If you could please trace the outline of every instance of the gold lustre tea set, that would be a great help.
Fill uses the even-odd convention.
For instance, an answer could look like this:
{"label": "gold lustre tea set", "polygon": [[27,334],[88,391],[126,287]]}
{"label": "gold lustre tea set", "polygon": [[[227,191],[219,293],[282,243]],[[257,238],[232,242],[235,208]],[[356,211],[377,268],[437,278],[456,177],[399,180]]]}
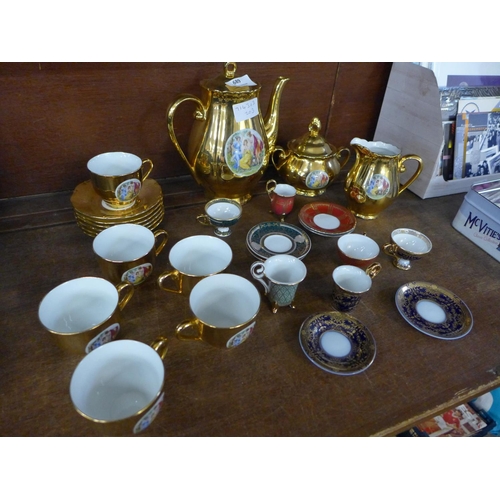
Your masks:
{"label": "gold lustre tea set", "polygon": [[[265,117],[261,114],[259,100],[260,86],[247,75],[236,76],[237,63],[226,63],[220,76],[201,81],[201,97],[182,93],[167,107],[166,118],[169,137],[197,183],[204,189],[207,202],[195,222],[213,228],[213,235],[192,234],[171,246],[168,258],[170,269],[157,275],[156,284],[163,292],[185,296],[192,315],[174,328],[176,338],[183,341],[200,341],[215,348],[232,349],[242,345],[255,331],[263,294],[275,315],[283,307],[293,308],[297,289],[308,278],[304,259],[312,248],[309,233],[335,239],[341,264],[332,271],[331,309],[305,318],[299,330],[299,343],[310,363],[334,375],[357,375],[372,365],[376,355],[376,342],[370,330],[350,313],[369,291],[383,266],[377,261],[381,248],[368,235],[355,233],[356,218],[375,219],[419,176],[424,164],[417,154],[402,155],[400,149],[390,144],[354,138],[349,147],[335,148],[320,135],[321,122],[314,116],[304,136],[289,141],[286,148],[276,144],[281,96],[288,78],[279,77],[274,85]],[[60,348],[83,356],[72,374],[69,391],[74,409],[103,435],[136,435],[148,428],[165,404],[163,361],[168,351],[168,338],[159,336],[151,345],[122,337],[120,314],[140,285],[152,276],[156,258],[168,244],[169,232],[157,228],[165,216],[161,186],[150,177],[154,162],[126,152],[105,152],[87,161],[90,179],[77,186],[71,198],[77,225],[94,240],[92,248],[104,277],[79,277],[51,289],[39,303],[39,320]],[[437,339],[452,340],[465,336],[472,329],[472,314],[464,302],[452,292],[433,283],[414,281],[399,287],[395,298],[398,311],[416,330]],[[248,270],[253,281],[226,271],[233,258],[233,250],[228,242],[268,165],[273,164],[282,181],[271,179],[265,184],[271,211],[277,220],[264,221],[251,228],[246,237],[247,250],[255,259]],[[412,228],[394,228],[382,250],[399,270],[406,270],[432,250],[432,243],[426,235]],[[180,148],[173,121],[178,107],[189,101],[196,105],[187,151]],[[346,177],[344,188],[347,207],[314,199],[325,192],[351,158],[351,149],[355,154],[354,163]],[[298,195],[312,199],[299,212],[300,227],[285,222]],[[402,185],[399,180],[408,160],[416,162],[415,173]]]}

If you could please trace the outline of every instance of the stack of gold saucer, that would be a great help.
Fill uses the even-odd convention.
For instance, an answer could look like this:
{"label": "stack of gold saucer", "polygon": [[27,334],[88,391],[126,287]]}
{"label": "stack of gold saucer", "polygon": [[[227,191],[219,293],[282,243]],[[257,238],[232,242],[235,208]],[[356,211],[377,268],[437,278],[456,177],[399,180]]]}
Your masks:
{"label": "stack of gold saucer", "polygon": [[104,206],[101,198],[95,191],[90,180],[82,183],[77,186],[71,198],[77,223],[86,234],[94,237],[103,230],[118,224],[128,223],[139,224],[153,230],[162,222],[164,215],[163,193],[160,186],[154,179],[146,179],[143,184],[135,203],[132,207],[124,210],[112,210]]}

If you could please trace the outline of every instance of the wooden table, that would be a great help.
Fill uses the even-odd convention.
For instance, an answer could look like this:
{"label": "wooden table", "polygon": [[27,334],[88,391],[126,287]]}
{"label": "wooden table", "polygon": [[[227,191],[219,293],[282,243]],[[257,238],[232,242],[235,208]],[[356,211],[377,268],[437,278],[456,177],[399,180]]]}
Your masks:
{"label": "wooden table", "polygon": [[[199,342],[180,342],[173,336],[175,325],[191,316],[187,297],[161,292],[154,279],[138,288],[123,312],[123,330],[125,337],[149,343],[162,334],[172,339],[166,361],[166,398],[164,408],[145,435],[150,436],[368,436],[395,435],[420,420],[471,399],[500,385],[500,345],[497,300],[500,287],[499,263],[450,226],[463,198],[463,194],[424,200],[407,191],[375,221],[357,220],[356,232],[365,232],[383,246],[395,227],[408,227],[423,231],[433,242],[432,252],[407,271],[396,270],[389,257],[381,253],[382,272],[376,277],[371,291],[352,314],[370,329],[378,345],[375,361],[365,372],[352,376],[338,376],[320,370],[304,356],[298,340],[299,328],[308,315],[331,310],[331,272],[340,263],[336,253],[336,239],[310,234],[312,249],[304,260],[309,273],[297,292],[297,309],[284,308],[274,314],[264,297],[254,333],[245,343],[233,350],[221,350]],[[74,411],[68,392],[71,374],[82,357],[61,352],[38,322],[38,303],[49,290],[66,280],[89,275],[101,276],[92,251],[92,238],[84,234],[74,221],[69,193],[0,204],[0,246],[2,254],[0,364],[1,436],[93,436],[85,420]],[[455,292],[466,302],[475,317],[471,334],[452,342],[428,337],[410,326],[395,308],[395,294],[400,285],[413,280],[431,281]],[[163,183],[167,213],[160,226],[169,232],[169,242],[158,258],[155,276],[169,268],[168,253],[175,242],[193,234],[212,234],[212,230],[195,221],[206,200],[191,180],[186,180],[186,189],[171,189],[171,180]],[[227,271],[251,279],[249,268],[255,260],[245,245],[246,234],[256,223],[272,219],[267,195],[261,189],[244,208],[243,217],[227,240],[235,256]],[[346,205],[341,184],[336,182],[319,200]],[[298,210],[312,199],[300,197],[287,222],[298,225]]]}

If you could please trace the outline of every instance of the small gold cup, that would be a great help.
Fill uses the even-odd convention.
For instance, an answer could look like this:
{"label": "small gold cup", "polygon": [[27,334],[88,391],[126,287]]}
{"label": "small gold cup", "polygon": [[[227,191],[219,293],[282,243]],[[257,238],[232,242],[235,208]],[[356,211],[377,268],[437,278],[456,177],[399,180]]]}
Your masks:
{"label": "small gold cup", "polygon": [[111,210],[125,210],[133,207],[135,203],[144,181],[150,174],[153,168],[153,162],[149,159],[143,160],[134,154],[123,152],[107,152],[96,156],[88,161],[87,167],[90,172],[90,178],[93,186],[98,195],[102,198],[102,204],[104,208]]}
{"label": "small gold cup", "polygon": [[99,434],[106,436],[123,436],[136,435],[148,428],[160,411],[164,403],[164,386],[165,372],[163,362],[168,349],[168,340],[164,337],[158,337],[151,346],[134,340],[119,340],[93,351],[81,360],[72,375],[69,391],[72,402],[77,412],[89,422]]}
{"label": "small gold cup", "polygon": [[93,249],[104,277],[113,283],[129,282],[136,286],[142,284],[152,273],[154,269],[156,258],[164,248],[168,240],[168,231],[161,229],[153,231],[141,225],[135,224],[120,224],[108,228],[102,231],[94,238]]}

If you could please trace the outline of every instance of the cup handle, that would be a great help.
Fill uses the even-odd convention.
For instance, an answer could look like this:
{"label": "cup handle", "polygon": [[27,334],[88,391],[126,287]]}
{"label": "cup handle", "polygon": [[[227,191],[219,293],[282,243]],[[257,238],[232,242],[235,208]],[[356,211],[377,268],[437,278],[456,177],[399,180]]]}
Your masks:
{"label": "cup handle", "polygon": [[396,245],[391,243],[388,243],[383,246],[384,253],[385,252],[387,255],[395,257],[394,256],[396,255]]}
{"label": "cup handle", "polygon": [[153,341],[150,345],[159,355],[162,360],[164,359],[168,351],[168,340],[166,337],[160,336]]}
{"label": "cup handle", "polygon": [[[153,162],[149,159],[144,159],[142,162],[142,168],[141,166],[142,176],[142,181],[143,181],[148,178],[153,168]],[[145,165],[148,164],[148,166],[146,170],[145,169]]]}
{"label": "cup handle", "polygon": [[208,217],[206,214],[202,214],[197,216],[197,221],[206,226],[207,226],[211,225]]}
{"label": "cup handle", "polygon": [[[172,271],[163,273],[158,277],[157,282],[158,286],[163,290],[169,292],[180,294],[182,293],[181,284],[180,274],[178,270],[174,270]],[[168,288],[162,283],[169,278],[173,280],[173,281],[177,283],[177,289]]]}
{"label": "cup handle", "polygon": [[267,181],[266,186],[266,190],[268,195],[271,200],[272,198],[272,196],[271,196],[275,189],[276,189],[277,183],[274,179],[271,179]]}
{"label": "cup handle", "polygon": [[[155,243],[155,252],[156,256],[158,256],[165,246],[168,240],[169,235],[167,231],[162,229],[161,229],[154,231]],[[156,245],[156,241],[160,238],[162,238],[157,247]]]}
{"label": "cup handle", "polygon": [[120,311],[124,308],[132,297],[135,290],[134,285],[128,282],[119,282],[116,286],[119,296],[119,300],[118,304]]}
{"label": "cup handle", "polygon": [[[202,325],[196,318],[192,318],[194,319],[187,320],[177,325],[175,332],[176,336],[178,340],[195,341],[202,341]],[[197,331],[197,335],[182,334],[185,329],[189,329]]]}
{"label": "cup handle", "polygon": [[264,279],[264,275],[265,267],[263,263],[257,261],[252,264],[250,269],[251,275],[252,273],[253,278],[257,280],[263,284],[265,291],[266,295],[269,291],[269,286]]}
{"label": "cup handle", "polygon": [[370,266],[367,267],[366,271],[365,271],[368,276],[373,279],[374,278],[378,275],[382,268],[381,264],[377,262],[373,262]]}
{"label": "cup handle", "polygon": [[[346,147],[343,147],[338,150],[337,155],[339,159],[340,167],[340,170],[342,170],[349,160],[350,158],[351,153],[350,149]],[[341,156],[343,152],[346,152],[347,154],[343,162],[341,161]]]}

